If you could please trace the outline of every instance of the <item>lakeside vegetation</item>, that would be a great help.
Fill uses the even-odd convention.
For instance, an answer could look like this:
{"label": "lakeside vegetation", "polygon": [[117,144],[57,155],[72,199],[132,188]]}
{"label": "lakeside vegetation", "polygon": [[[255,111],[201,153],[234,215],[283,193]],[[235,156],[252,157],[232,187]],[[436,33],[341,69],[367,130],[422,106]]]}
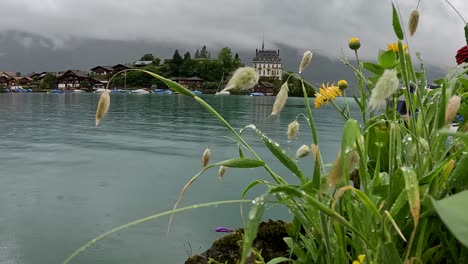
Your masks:
{"label": "lakeside vegetation", "polygon": [[[272,118],[280,114],[287,101],[290,81],[299,81],[304,95],[304,107],[287,127],[289,139],[303,141],[295,156],[289,154],[277,143],[251,123],[240,130],[234,128],[214,109],[202,99],[186,88],[156,73],[143,70],[139,71],[155,78],[181,94],[192,98],[213,115],[232,135],[238,148],[228,160],[212,162],[209,148],[202,153],[203,169],[183,186],[173,210],[144,218],[116,228],[90,241],[71,255],[65,263],[94,243],[120,230],[170,214],[202,207],[233,203],[241,204],[249,202],[251,206],[241,238],[242,242],[240,263],[245,264],[248,259],[257,263],[406,263],[466,263],[468,259],[468,216],[464,211],[468,195],[468,122],[454,119],[458,113],[466,116],[464,109],[468,99],[468,52],[461,52],[459,65],[439,81],[440,89],[428,90],[423,59],[418,53],[415,63],[404,41],[408,38],[401,21],[407,21],[409,35],[416,37],[419,14],[418,6],[407,20],[403,19],[392,3],[392,21],[395,41],[391,49],[380,51],[376,63],[359,60],[360,38],[351,38],[348,44],[357,64],[351,62],[344,53],[342,60],[358,78],[360,97],[354,97],[360,111],[356,113],[350,111],[348,107],[340,108],[334,102],[335,97],[346,92],[345,82],[341,81],[338,85],[326,84],[319,88],[307,82],[299,73],[289,74],[281,87],[272,110]],[[228,177],[230,168],[252,168],[263,167],[270,180],[255,180],[241,192],[242,200],[255,185],[264,185],[268,191],[252,200],[220,201],[177,209],[178,204],[193,183],[208,170],[217,169],[219,177]],[[282,238],[290,251],[283,256],[267,259],[255,247],[255,241],[263,215],[269,203],[287,207],[293,216],[293,220],[287,228],[287,237]],[[336,158],[329,166],[322,160],[321,149],[328,147],[322,145],[316,128],[322,124],[314,123],[314,115],[305,86],[312,88],[316,97],[315,108],[332,106],[339,112],[345,122],[340,145]],[[289,182],[268,165],[242,134],[253,131],[280,164],[296,177],[295,182]],[[246,67],[235,72],[230,81],[246,89],[259,78]],[[102,94],[96,110],[96,125],[104,118],[110,106],[110,97],[108,91]],[[311,51],[306,51],[299,68],[315,67]],[[400,97],[405,98],[407,115],[397,112],[397,102]],[[313,171],[302,171],[297,162],[314,162]],[[297,134],[301,123],[309,127],[311,133],[306,136]],[[468,24],[463,23],[468,46]],[[420,64],[421,71],[415,71],[414,64]],[[205,260],[211,263],[222,260]]]}
{"label": "lakeside vegetation", "polygon": [[[146,54],[141,57],[140,61],[150,61],[154,62],[140,69],[155,73],[169,78],[186,77],[198,77],[204,80],[206,89],[216,90],[222,80],[223,76],[225,82],[234,70],[244,65],[241,61],[237,52],[233,55],[230,47],[225,47],[221,49],[215,58],[212,58],[210,53],[204,45],[201,51],[197,50],[192,58],[191,52],[187,51],[182,57],[177,48],[174,52],[172,59],[166,60],[161,63],[161,59],[153,56],[152,54]],[[162,82],[144,73],[136,71],[129,71],[126,76],[121,75],[113,79],[111,86],[123,87],[126,80],[126,86],[131,87],[139,87],[150,84],[160,86],[166,86]]]}

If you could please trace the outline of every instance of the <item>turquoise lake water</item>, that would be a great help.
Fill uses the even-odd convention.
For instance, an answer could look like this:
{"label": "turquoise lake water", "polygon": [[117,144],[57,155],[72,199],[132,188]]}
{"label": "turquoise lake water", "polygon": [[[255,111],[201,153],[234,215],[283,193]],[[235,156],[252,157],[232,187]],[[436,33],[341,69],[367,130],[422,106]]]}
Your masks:
{"label": "turquoise lake water", "polygon": [[[203,108],[192,99],[181,95],[148,95],[112,94],[110,112],[100,127],[94,127],[94,116],[99,94],[0,94],[0,263],[52,264],[61,262],[83,244],[104,232],[131,221],[171,209],[182,186],[201,169],[201,155],[206,147],[210,146],[213,162],[236,157],[238,147],[230,138],[229,132]],[[169,218],[165,217],[126,229],[97,243],[76,257],[72,263],[182,263],[191,254],[201,253],[209,247],[213,240],[223,235],[215,232],[216,227],[240,227],[242,223],[239,205],[226,205],[215,207],[198,209],[176,215],[170,233],[166,233]],[[301,126],[299,138],[288,143],[285,133],[288,125],[299,113],[305,113],[303,98],[289,98],[285,108],[279,117],[268,119],[275,97],[223,96],[201,95],[237,129],[253,124],[279,143],[292,155],[300,145],[313,143],[304,118],[299,118]],[[270,179],[263,169],[229,169],[223,180],[218,179],[216,169],[207,172],[188,189],[181,206],[220,200],[240,199],[242,190],[255,179]],[[321,150],[325,162],[332,162],[337,153],[342,131],[343,119],[330,105],[313,111],[318,128]],[[292,183],[298,182],[289,172],[280,166],[253,132],[246,132],[245,138],[272,167]],[[283,208],[269,207],[264,218],[290,220],[288,212]],[[308,175],[312,175],[313,161],[310,157],[299,161],[299,165]],[[248,197],[252,198],[264,191],[263,186],[253,189]],[[343,106],[344,98],[338,98],[338,103]]]}

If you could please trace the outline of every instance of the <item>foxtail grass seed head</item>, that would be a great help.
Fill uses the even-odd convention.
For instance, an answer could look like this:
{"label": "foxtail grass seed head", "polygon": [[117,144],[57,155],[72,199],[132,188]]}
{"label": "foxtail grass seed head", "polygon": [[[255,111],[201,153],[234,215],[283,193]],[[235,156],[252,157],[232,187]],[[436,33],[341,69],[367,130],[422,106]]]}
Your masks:
{"label": "foxtail grass seed head", "polygon": [[343,90],[347,88],[348,86],[348,84],[346,80],[340,80],[339,79],[338,84],[339,89]]}
{"label": "foxtail grass seed head", "polygon": [[271,114],[273,116],[274,116],[280,113],[284,106],[288,97],[289,89],[288,84],[286,81],[281,87],[280,91],[279,92],[276,97]]}
{"label": "foxtail grass seed head", "polygon": [[206,148],[202,156],[202,164],[204,169],[208,164],[210,160],[211,156],[211,152],[209,148]]}
{"label": "foxtail grass seed head", "polygon": [[227,91],[231,89],[235,88],[243,90],[250,89],[256,85],[258,83],[259,77],[256,71],[251,67],[239,67],[234,73],[232,77],[229,81],[227,85],[223,90],[223,91]]}
{"label": "foxtail grass seed head", "polygon": [[410,36],[412,37],[416,31],[418,25],[419,19],[419,12],[416,8],[416,10],[413,10],[410,15],[409,24],[408,24]]}
{"label": "foxtail grass seed head", "polygon": [[450,98],[448,102],[445,114],[445,125],[449,125],[454,119],[460,107],[461,100],[460,96],[456,96],[456,95]]}
{"label": "foxtail grass seed head", "polygon": [[225,166],[220,166],[218,172],[218,176],[219,178],[223,178],[225,173],[227,169],[227,167]]}
{"label": "foxtail grass seed head", "polygon": [[318,146],[314,144],[312,144],[311,147],[311,151],[315,160],[320,160],[320,154]]}
{"label": "foxtail grass seed head", "polygon": [[299,74],[310,64],[313,54],[311,51],[307,51],[305,52],[304,52],[299,68]]}
{"label": "foxtail grass seed head", "polygon": [[298,120],[295,120],[288,125],[287,136],[288,140],[290,140],[296,137],[297,137],[300,125],[297,121]]}
{"label": "foxtail grass seed head", "polygon": [[360,40],[359,38],[353,37],[352,39],[351,37],[348,43],[349,47],[351,50],[355,50],[355,51],[359,49],[361,45]]}
{"label": "foxtail grass seed head", "polygon": [[369,102],[369,107],[371,110],[375,110],[379,108],[384,104],[386,99],[387,99],[396,92],[399,86],[399,80],[397,76],[397,72],[396,69],[386,69],[382,75],[378,80],[375,86],[372,90],[371,95]]}
{"label": "foxtail grass seed head", "polygon": [[107,113],[110,105],[110,97],[108,89],[105,89],[103,93],[101,95],[98,104],[95,116],[95,125],[98,126]]}
{"label": "foxtail grass seed head", "polygon": [[328,176],[327,181],[327,182],[330,187],[335,186],[343,181],[343,171],[341,155],[341,151],[339,151],[336,158],[335,162],[333,164]]}
{"label": "foxtail grass seed head", "polygon": [[309,146],[305,145],[300,146],[296,152],[296,158],[302,158],[306,157],[310,153],[310,149]]}

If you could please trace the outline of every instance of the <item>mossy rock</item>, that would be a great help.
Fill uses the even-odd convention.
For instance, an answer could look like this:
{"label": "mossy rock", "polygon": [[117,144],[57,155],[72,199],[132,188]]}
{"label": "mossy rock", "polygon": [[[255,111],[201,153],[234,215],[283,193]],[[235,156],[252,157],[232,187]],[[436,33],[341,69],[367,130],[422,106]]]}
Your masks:
{"label": "mossy rock", "polygon": [[[287,223],[280,220],[276,221],[269,220],[268,222],[262,222],[259,227],[256,239],[254,241],[253,246],[259,251],[266,262],[274,258],[282,256],[287,257],[289,256],[289,249],[283,239],[285,237],[289,236],[286,230]],[[193,256],[186,260],[185,264],[205,264],[209,263],[210,259],[219,263],[236,264],[239,262],[242,254],[242,249],[243,229],[241,228],[215,241],[210,249],[200,254]],[[256,259],[252,258],[247,261],[248,264],[253,264]]]}

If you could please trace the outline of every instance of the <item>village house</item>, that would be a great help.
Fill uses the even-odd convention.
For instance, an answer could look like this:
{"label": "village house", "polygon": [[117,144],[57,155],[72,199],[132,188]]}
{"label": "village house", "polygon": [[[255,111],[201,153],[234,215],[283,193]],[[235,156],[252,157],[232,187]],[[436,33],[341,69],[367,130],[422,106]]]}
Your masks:
{"label": "village house", "polygon": [[98,76],[104,76],[106,77],[112,75],[114,72],[114,68],[113,70],[112,66],[97,66],[91,69],[90,68],[91,74],[91,75]]}
{"label": "village house", "polygon": [[205,81],[201,78],[194,76],[196,77],[181,77],[173,78],[172,80],[187,88],[192,89],[196,89],[203,88],[205,83]]}
{"label": "village house", "polygon": [[120,64],[116,64],[118,65],[112,66],[112,69],[114,70],[114,74],[115,73],[125,70],[133,68],[132,67],[128,65]]}
{"label": "village house", "polygon": [[76,70],[67,70],[59,75],[58,78],[58,88],[62,89],[79,88],[80,88],[80,83],[87,82],[91,79],[88,75],[88,72]]}
{"label": "village house", "polygon": [[146,67],[144,66],[153,65],[151,64],[155,65],[154,62],[155,61],[138,61],[134,63],[134,67],[139,68]]}
{"label": "village house", "polygon": [[272,83],[263,81],[259,81],[258,84],[253,87],[253,92],[259,93],[263,93],[265,95],[274,95],[275,91],[274,90],[274,86]]}

